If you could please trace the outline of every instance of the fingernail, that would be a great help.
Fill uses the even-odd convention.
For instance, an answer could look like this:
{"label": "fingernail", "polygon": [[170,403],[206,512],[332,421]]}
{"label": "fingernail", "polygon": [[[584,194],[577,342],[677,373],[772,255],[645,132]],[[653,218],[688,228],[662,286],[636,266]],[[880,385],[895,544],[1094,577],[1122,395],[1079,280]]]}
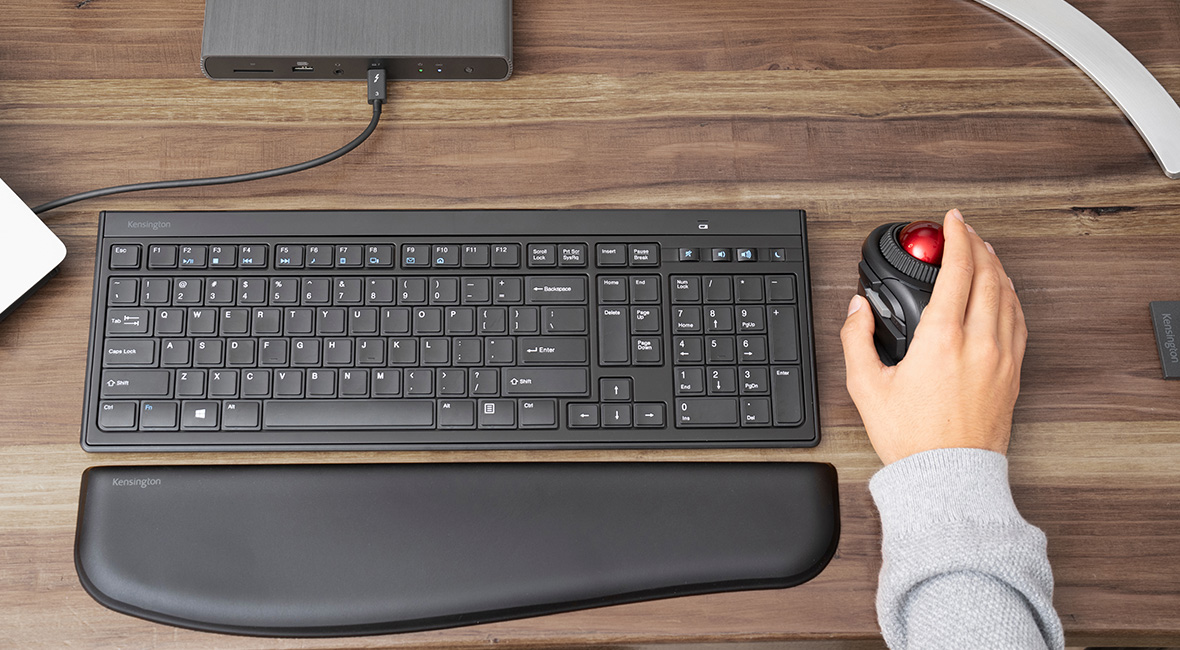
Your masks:
{"label": "fingernail", "polygon": [[966,225],[966,228],[969,232],[974,234],[976,232],[974,228],[970,225]]}
{"label": "fingernail", "polygon": [[849,304],[847,315],[850,316],[861,308],[862,303],[859,299],[859,295],[854,295]]}
{"label": "fingernail", "polygon": [[958,209],[953,209],[949,212],[949,216],[956,219],[960,221],[964,221],[963,215],[961,213]]}
{"label": "fingernail", "polygon": [[989,242],[985,242],[985,245],[987,249],[988,249],[990,253],[995,254],[995,251],[993,247]]}
{"label": "fingernail", "polygon": [[1011,278],[1012,277],[1007,278],[1009,279],[1010,285],[1013,291],[1015,291],[1014,283],[1013,282]]}

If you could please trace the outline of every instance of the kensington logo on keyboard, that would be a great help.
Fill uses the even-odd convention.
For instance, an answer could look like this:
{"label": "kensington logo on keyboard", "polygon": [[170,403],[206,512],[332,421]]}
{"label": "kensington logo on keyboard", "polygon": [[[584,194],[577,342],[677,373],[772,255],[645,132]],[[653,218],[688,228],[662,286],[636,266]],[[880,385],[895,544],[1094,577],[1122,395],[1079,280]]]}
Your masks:
{"label": "kensington logo on keyboard", "polygon": [[142,489],[155,486],[161,485],[163,479],[157,478],[135,478],[131,479],[123,478],[112,478],[112,486],[119,487],[138,487]]}
{"label": "kensington logo on keyboard", "polygon": [[167,229],[173,227],[170,221],[135,221],[127,220],[127,228],[132,229],[150,229],[154,231],[161,229]]}

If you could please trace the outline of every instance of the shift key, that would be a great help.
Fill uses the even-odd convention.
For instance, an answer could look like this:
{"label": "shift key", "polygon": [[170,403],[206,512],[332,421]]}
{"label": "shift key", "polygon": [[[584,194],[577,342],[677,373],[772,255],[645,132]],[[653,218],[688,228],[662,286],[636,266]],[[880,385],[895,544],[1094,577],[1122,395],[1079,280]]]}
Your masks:
{"label": "shift key", "polygon": [[585,396],[589,394],[589,385],[588,368],[505,368],[501,374],[503,396]]}
{"label": "shift key", "polygon": [[171,393],[171,371],[165,370],[109,370],[103,372],[101,378],[101,396],[105,398],[110,397],[126,397],[130,398],[149,397],[169,397]]}

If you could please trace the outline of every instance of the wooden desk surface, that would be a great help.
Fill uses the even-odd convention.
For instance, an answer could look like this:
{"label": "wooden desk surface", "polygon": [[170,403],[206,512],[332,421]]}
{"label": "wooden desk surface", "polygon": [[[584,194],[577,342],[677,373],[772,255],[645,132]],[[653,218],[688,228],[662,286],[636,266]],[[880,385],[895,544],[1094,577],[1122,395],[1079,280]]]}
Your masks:
{"label": "wooden desk surface", "polygon": [[[1014,497],[1027,519],[1047,532],[1057,588],[1055,601],[1071,645],[1180,644],[1180,382],[1163,381],[1147,311],[1149,300],[1180,300],[1180,182],[1166,179],[1139,136],[1099,89],[1047,46],[996,14],[965,0],[675,0],[516,0],[515,76],[505,83],[395,84],[382,126],[361,149],[319,170],[246,185],[119,196],[62,209],[44,217],[70,250],[60,275],[0,326],[0,646],[318,647],[649,644],[683,642],[866,640],[855,648],[878,645],[873,600],[879,564],[879,526],[865,483],[879,466],[846,391],[838,330],[854,285],[860,241],[883,221],[936,217],[955,206],[996,246],[1021,294],[1031,334],[1010,452]],[[823,442],[812,451],[87,455],[78,443],[97,219],[99,209],[472,208],[804,208],[809,215]],[[148,623],[106,610],[84,594],[73,571],[72,546],[80,472],[94,464],[472,460],[477,459],[822,459],[840,470],[843,532],[838,555],[820,577],[796,589],[688,597],[429,633],[335,641],[284,641],[212,636]],[[86,189],[143,180],[227,174],[291,163],[329,151],[358,133],[370,117],[360,83],[211,82],[198,72],[203,3],[198,0],[0,0],[0,176],[31,205]],[[1180,96],[1180,5],[1170,0],[1078,0],[1074,3],[1128,46],[1175,96]]]}

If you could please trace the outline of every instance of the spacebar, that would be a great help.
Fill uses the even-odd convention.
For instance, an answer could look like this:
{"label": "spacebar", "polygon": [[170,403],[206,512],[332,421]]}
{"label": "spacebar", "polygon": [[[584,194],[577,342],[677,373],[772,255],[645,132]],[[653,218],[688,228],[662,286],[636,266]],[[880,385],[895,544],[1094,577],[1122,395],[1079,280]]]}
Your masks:
{"label": "spacebar", "polygon": [[373,430],[416,428],[434,428],[433,401],[421,400],[272,400],[265,404],[263,429],[302,430]]}

